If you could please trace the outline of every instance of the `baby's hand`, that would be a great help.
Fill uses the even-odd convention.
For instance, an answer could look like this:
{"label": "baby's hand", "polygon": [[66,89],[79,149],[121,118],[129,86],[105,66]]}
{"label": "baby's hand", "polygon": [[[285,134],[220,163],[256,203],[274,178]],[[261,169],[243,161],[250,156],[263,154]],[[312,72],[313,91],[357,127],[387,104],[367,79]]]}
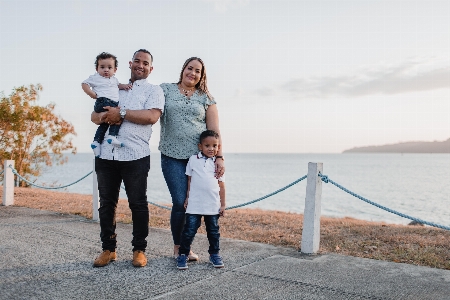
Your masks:
{"label": "baby's hand", "polygon": [[225,217],[225,206],[221,206],[219,211],[219,215],[222,217]]}
{"label": "baby's hand", "polygon": [[118,86],[120,90],[127,90],[132,89],[132,84],[130,83],[128,84],[119,84]]}

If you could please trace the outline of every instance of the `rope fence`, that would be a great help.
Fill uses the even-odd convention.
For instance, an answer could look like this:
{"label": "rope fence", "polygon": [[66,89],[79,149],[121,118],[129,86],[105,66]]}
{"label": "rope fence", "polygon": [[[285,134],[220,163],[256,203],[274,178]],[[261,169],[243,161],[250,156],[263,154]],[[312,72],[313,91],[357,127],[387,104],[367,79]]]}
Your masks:
{"label": "rope fence", "polygon": [[326,183],[330,183],[347,193],[367,203],[377,207],[386,211],[397,215],[404,218],[409,219],[418,223],[419,223],[435,227],[447,230],[450,230],[450,227],[441,225],[434,223],[422,220],[399,212],[381,205],[361,196],[351,191],[339,184],[330,179],[329,179],[327,175],[323,175],[320,173],[317,175],[320,177],[322,181]]}
{"label": "rope fence", "polygon": [[228,207],[224,210],[227,210],[241,207],[257,202],[265,199],[281,192],[289,188],[307,178],[306,174],[305,176],[302,177],[293,182],[288,185],[273,192],[269,194],[254,200],[238,205]]}
{"label": "rope fence", "polygon": [[84,176],[74,182],[71,183],[66,185],[55,187],[50,187],[38,185],[28,180],[22,176],[10,165],[9,167],[12,169],[13,174],[14,174],[20,179],[23,181],[24,181],[30,185],[40,188],[45,189],[59,189],[68,187],[77,183],[84,179],[93,173],[93,171],[91,171]]}
{"label": "rope fence", "polygon": [[[305,176],[302,177],[284,187],[281,188],[271,193],[264,196],[248,202],[233,206],[227,207],[226,206],[225,210],[228,210],[241,207],[252,204],[270,197],[279,193],[285,190],[298,183],[307,178],[306,174]],[[166,206],[155,203],[151,201],[146,201],[149,203],[155,206],[168,210],[172,210],[171,207]],[[125,189],[122,185],[121,188],[122,190],[126,190]]]}
{"label": "rope fence", "polygon": [[[339,184],[330,179],[327,175],[324,175],[319,172],[318,175],[323,183],[330,183],[345,192],[367,203],[377,207],[388,212],[392,213],[404,218],[409,219],[418,223],[423,224],[442,229],[450,230],[450,227],[430,222],[417,218],[413,217],[389,208],[381,205],[357,194],[351,191]],[[291,183],[273,192],[261,197],[254,200],[250,201],[237,205],[227,207],[226,210],[234,209],[255,203],[261,201],[279,193],[285,190],[306,179],[307,174]],[[93,171],[91,171],[79,179],[71,183],[62,186],[54,187],[49,187],[36,184],[28,180],[22,176],[17,172],[11,164],[9,167],[12,171],[13,174],[30,185],[38,188],[49,189],[59,189],[63,188],[68,187],[77,183],[84,179],[93,173]],[[147,201],[148,203],[163,209],[171,210],[171,207],[165,206],[151,201]],[[1,176],[5,171],[4,169],[0,174]],[[121,189],[125,190],[125,188],[121,186]]]}

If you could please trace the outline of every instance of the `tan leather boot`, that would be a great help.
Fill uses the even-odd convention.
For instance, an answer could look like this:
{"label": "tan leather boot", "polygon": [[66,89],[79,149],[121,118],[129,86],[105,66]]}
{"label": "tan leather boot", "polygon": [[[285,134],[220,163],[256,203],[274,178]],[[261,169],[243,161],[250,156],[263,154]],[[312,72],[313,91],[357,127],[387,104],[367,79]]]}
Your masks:
{"label": "tan leather boot", "polygon": [[145,255],[145,252],[141,250],[137,250],[133,252],[133,260],[132,262],[133,266],[138,267],[144,267],[147,263],[147,259]]}
{"label": "tan leather boot", "polygon": [[116,252],[112,252],[108,250],[104,250],[95,260],[93,266],[96,267],[101,267],[105,266],[111,262],[111,261],[115,261],[117,257]]}

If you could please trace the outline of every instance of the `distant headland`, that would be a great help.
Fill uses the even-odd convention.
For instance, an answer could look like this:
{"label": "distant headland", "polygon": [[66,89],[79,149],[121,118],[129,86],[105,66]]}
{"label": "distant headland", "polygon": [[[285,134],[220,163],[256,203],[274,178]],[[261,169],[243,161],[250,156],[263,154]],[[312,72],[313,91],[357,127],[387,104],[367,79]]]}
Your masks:
{"label": "distant headland", "polygon": [[390,153],[450,153],[450,138],[444,141],[422,142],[421,141],[405,142],[395,144],[391,144],[376,146],[372,146],[356,147],[343,151],[343,153],[367,152]]}

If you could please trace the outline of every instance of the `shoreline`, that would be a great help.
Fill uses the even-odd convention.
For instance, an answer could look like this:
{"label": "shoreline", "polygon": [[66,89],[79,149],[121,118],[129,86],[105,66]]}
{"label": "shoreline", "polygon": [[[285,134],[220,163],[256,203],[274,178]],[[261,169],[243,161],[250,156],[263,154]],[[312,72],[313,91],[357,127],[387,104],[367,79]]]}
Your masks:
{"label": "shoreline", "polygon": [[[418,226],[391,224],[381,222],[358,220],[350,217],[338,218],[321,216],[321,237],[319,254],[332,253],[411,264],[450,270],[450,231],[426,226]],[[301,239],[303,214],[275,211],[269,211],[251,208],[238,208],[226,211],[225,217],[220,219],[221,236],[223,237],[269,244],[279,246],[299,249]],[[82,216],[88,219],[92,219],[92,195],[43,190],[34,188],[15,188],[15,206],[20,206]],[[170,211],[149,204],[150,216],[149,226],[159,228],[170,229]],[[116,217],[118,222],[131,223],[131,215],[126,199],[119,199]],[[203,226],[198,230],[202,235],[206,233]],[[4,187],[0,187],[1,193]]]}

